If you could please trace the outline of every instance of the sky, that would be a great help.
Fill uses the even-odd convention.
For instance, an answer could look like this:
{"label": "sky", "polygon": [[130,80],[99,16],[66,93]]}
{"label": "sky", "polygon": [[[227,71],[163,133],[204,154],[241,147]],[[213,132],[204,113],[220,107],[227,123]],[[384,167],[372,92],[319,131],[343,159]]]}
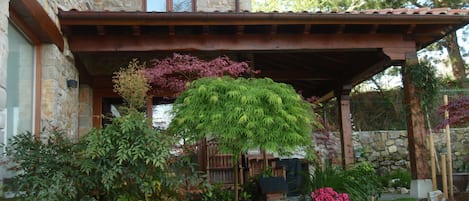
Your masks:
{"label": "sky", "polygon": [[166,10],[166,1],[158,0],[147,0],[147,11],[160,11],[162,12]]}

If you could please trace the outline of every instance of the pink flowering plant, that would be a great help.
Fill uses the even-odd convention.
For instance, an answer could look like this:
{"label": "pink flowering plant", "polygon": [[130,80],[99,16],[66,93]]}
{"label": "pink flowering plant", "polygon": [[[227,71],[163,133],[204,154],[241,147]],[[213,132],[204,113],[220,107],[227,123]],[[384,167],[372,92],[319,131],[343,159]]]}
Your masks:
{"label": "pink flowering plant", "polygon": [[337,193],[333,188],[329,187],[322,187],[324,188],[320,188],[311,193],[311,198],[312,196],[313,201],[350,201],[349,197],[347,193]]}

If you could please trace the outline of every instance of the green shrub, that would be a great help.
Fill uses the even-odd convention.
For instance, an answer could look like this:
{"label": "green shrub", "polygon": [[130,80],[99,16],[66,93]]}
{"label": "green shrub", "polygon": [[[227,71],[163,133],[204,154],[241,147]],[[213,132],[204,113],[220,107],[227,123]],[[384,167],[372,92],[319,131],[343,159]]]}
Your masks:
{"label": "green shrub", "polygon": [[380,196],[383,190],[383,186],[381,184],[378,176],[375,171],[374,167],[371,163],[365,162],[357,164],[353,167],[344,171],[344,182],[345,192],[349,194],[351,201],[369,200],[371,196],[378,197]]}
{"label": "green shrub", "polygon": [[383,186],[396,188],[401,187],[410,188],[411,180],[411,175],[410,171],[401,169],[400,169],[393,171],[380,177],[381,182]]}
{"label": "green shrub", "polygon": [[379,197],[382,192],[383,188],[373,166],[370,163],[364,162],[356,165],[346,170],[340,169],[332,166],[328,166],[323,170],[319,168],[315,170],[313,174],[309,177],[309,181],[306,182],[304,194],[309,195],[313,191],[319,188],[328,187],[332,187],[337,193],[347,193],[349,196],[351,201],[358,201],[369,200],[370,196]]}
{"label": "green shrub", "polygon": [[84,159],[82,154],[84,147],[82,143],[73,143],[68,140],[62,132],[58,131],[42,132],[43,139],[38,139],[28,132],[15,136],[10,140],[9,145],[6,149],[7,156],[15,165],[16,175],[12,180],[11,186],[7,186],[11,192],[21,192],[16,195],[25,200],[73,200],[84,199],[89,195],[93,188],[97,186],[97,183],[91,175],[84,174],[80,169],[81,163]]}

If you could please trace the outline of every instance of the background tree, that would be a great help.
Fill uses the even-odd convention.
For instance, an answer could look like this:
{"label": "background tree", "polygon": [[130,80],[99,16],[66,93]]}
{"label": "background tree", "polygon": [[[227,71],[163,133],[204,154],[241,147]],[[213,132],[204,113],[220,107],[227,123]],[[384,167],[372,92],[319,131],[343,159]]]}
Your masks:
{"label": "background tree", "polygon": [[201,78],[191,83],[189,88],[176,99],[174,106],[174,118],[169,127],[170,131],[179,135],[189,142],[195,143],[207,137],[217,141],[220,151],[224,153],[233,154],[234,164],[235,200],[238,200],[237,194],[238,180],[238,164],[239,156],[250,149],[259,148],[279,153],[283,155],[293,152],[295,148],[309,146],[312,142],[312,126],[318,124],[310,104],[302,99],[290,85],[275,82],[270,79],[252,79],[223,77],[224,78]]}

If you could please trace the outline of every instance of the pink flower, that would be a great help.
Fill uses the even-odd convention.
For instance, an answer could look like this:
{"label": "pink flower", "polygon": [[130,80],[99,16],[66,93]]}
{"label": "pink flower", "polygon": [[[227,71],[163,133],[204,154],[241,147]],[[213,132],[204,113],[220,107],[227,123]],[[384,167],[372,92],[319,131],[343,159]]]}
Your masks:
{"label": "pink flower", "polygon": [[325,188],[320,188],[311,193],[311,198],[312,196],[313,201],[350,201],[348,194],[344,193],[338,193],[335,191],[330,187],[323,187]]}

